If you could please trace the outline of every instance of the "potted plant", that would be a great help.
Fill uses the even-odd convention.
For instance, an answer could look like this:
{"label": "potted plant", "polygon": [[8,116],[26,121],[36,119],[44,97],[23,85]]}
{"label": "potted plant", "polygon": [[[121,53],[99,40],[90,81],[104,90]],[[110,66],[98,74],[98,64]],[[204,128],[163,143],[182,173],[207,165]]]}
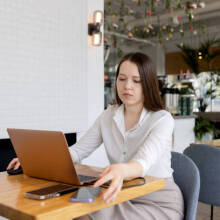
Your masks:
{"label": "potted plant", "polygon": [[[196,49],[188,45],[176,45],[182,52],[182,57],[185,62],[191,69],[194,73],[197,81],[197,86],[194,85],[194,93],[197,98],[198,108],[200,112],[205,112],[210,101],[212,110],[212,100],[216,97],[217,93],[216,87],[220,85],[220,71],[213,68],[213,62],[216,57],[220,55],[220,49],[212,50],[213,46],[220,46],[220,39],[214,39],[209,39],[204,42]],[[216,130],[214,124],[209,121],[210,120],[205,119],[198,115],[195,122],[195,128],[194,130],[197,140],[201,141],[210,139],[214,134]],[[205,67],[207,78],[202,76],[201,64]],[[199,86],[199,80],[201,81]]]}
{"label": "potted plant", "polygon": [[213,123],[212,123],[208,120],[200,116],[199,115],[196,119],[196,121],[194,129],[195,136],[198,141],[207,141],[212,140],[214,135],[216,131],[216,129]]}

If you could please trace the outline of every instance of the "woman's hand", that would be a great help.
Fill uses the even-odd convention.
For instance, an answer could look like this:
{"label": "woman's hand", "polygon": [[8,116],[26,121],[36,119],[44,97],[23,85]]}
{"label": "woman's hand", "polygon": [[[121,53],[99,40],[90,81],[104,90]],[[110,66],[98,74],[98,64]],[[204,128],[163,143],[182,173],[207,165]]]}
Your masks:
{"label": "woman's hand", "polygon": [[11,160],[7,168],[6,169],[8,170],[14,168],[14,170],[18,169],[20,165],[19,159],[17,158],[15,158]]}
{"label": "woman's hand", "polygon": [[121,189],[125,175],[126,168],[126,164],[120,163],[121,164],[117,164],[111,165],[105,168],[103,172],[100,174],[99,179],[95,182],[94,187],[97,187],[102,185],[110,180],[111,180],[111,183],[109,187],[103,194],[103,199],[106,203],[113,202],[116,198]]}
{"label": "woman's hand", "polygon": [[94,187],[98,187],[111,180],[111,183],[109,187],[103,194],[103,198],[106,203],[111,202],[113,202],[116,198],[122,187],[123,181],[124,180],[128,180],[141,176],[143,171],[142,165],[139,162],[130,160],[132,161],[130,161],[126,163],[120,163],[111,165],[105,168],[104,170],[100,175],[98,180],[94,183]]}

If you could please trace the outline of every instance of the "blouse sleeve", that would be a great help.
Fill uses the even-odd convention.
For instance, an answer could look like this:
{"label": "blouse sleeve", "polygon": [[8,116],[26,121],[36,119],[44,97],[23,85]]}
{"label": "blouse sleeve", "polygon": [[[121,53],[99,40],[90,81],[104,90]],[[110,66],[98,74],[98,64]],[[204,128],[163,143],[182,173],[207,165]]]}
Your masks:
{"label": "blouse sleeve", "polygon": [[136,154],[133,158],[132,160],[134,160],[138,162],[142,165],[143,169],[142,176],[145,176],[152,165],[162,156],[165,151],[171,151],[172,145],[172,135],[174,127],[174,120],[170,114],[166,114],[156,122],[156,124],[146,139],[142,147],[140,147]]}
{"label": "blouse sleeve", "polygon": [[102,114],[96,120],[94,124],[93,125],[80,140],[69,149],[74,162],[78,163],[83,159],[87,157],[101,145],[103,141],[102,137],[100,123]]}

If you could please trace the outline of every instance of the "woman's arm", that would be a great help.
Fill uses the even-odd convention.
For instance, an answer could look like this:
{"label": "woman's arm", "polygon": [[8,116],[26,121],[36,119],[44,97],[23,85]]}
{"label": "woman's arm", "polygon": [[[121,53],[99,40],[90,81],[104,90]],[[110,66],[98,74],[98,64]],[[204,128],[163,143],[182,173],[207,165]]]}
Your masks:
{"label": "woman's arm", "polygon": [[132,159],[133,160],[138,162],[142,165],[143,169],[143,172],[141,176],[145,176],[147,172],[158,160],[167,150],[167,152],[171,151],[172,147],[172,136],[174,128],[174,120],[171,115],[168,113],[161,118],[160,118],[146,139],[144,144],[139,149],[136,154]]}
{"label": "woman's arm", "polygon": [[104,111],[96,120],[92,127],[91,127],[79,141],[71,147],[69,149],[70,152],[72,157],[73,157],[74,162],[78,163],[83,159],[87,157],[101,145],[103,141],[102,137],[100,121],[102,120],[102,115],[103,117]]}

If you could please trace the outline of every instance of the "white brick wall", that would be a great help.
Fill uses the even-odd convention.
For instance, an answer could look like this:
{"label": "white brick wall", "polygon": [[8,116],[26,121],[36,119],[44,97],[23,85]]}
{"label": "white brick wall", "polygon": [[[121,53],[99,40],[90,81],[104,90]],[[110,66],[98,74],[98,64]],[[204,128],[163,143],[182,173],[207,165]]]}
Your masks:
{"label": "white brick wall", "polygon": [[66,132],[80,131],[86,129],[88,125],[88,87],[87,82],[88,76],[87,69],[88,63],[87,58],[88,46],[87,31],[88,27],[87,14],[88,14],[87,1],[57,0],[40,0],[36,1],[28,0],[1,0],[0,3],[0,104],[0,138],[8,137],[6,131],[7,127],[59,130]]}

